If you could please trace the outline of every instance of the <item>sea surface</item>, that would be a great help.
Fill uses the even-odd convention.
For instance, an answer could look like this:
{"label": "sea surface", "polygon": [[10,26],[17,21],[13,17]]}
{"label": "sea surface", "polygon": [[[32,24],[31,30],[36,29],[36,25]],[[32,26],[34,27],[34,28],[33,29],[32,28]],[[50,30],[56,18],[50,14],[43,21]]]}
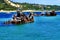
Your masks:
{"label": "sea surface", "polygon": [[[17,25],[9,24],[11,25],[5,25],[2,23],[9,20],[13,17],[11,16],[17,13],[16,12],[12,12],[8,14],[6,13],[1,12],[0,15],[0,40],[60,40],[60,12],[57,12],[57,16],[34,16],[34,22],[30,23],[23,24]],[[27,12],[26,14],[28,14]],[[39,14],[39,13],[38,12],[38,14]]]}

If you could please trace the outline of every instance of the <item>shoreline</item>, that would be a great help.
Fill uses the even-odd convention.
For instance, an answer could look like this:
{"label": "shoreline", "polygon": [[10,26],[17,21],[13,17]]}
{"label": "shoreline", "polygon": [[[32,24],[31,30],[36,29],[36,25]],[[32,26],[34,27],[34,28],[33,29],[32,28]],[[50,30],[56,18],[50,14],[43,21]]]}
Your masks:
{"label": "shoreline", "polygon": [[[38,10],[24,10],[21,12],[51,12],[53,10],[48,11],[46,10],[42,11]],[[7,13],[12,12],[16,12],[17,10],[10,11],[0,10],[0,12],[9,12]],[[56,12],[60,12],[60,10],[58,11],[54,11]]]}
{"label": "shoreline", "polygon": [[1,12],[17,12],[15,11],[0,11]]}

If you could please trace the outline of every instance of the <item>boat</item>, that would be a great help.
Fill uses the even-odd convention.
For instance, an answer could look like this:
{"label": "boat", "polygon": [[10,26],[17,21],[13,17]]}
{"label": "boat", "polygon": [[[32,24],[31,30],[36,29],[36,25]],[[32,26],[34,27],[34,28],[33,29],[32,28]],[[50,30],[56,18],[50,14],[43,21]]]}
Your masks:
{"label": "boat", "polygon": [[6,24],[20,24],[27,23],[34,22],[34,18],[32,13],[31,15],[31,13],[27,16],[23,13],[19,11],[17,11],[17,14],[14,14],[11,20],[9,20],[3,23]]}

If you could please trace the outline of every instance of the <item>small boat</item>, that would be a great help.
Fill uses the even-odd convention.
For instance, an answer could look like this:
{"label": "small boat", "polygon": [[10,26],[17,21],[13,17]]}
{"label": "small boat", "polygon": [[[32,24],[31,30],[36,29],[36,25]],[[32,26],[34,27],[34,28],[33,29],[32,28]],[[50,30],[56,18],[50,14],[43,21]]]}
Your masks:
{"label": "small boat", "polygon": [[3,23],[6,24],[20,24],[27,23],[34,22],[34,19],[32,14],[30,13],[28,17],[24,14],[19,12],[18,10],[17,15],[13,15],[12,19],[5,22]]}
{"label": "small boat", "polygon": [[57,15],[55,11],[53,11],[49,13],[47,11],[45,15],[46,16],[56,16]]}

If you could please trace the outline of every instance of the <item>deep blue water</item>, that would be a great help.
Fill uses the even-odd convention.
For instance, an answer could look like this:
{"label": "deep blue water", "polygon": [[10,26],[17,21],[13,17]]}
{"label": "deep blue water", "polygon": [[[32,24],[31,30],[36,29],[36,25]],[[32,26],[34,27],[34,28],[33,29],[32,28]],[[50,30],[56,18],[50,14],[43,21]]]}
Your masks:
{"label": "deep blue water", "polygon": [[[20,24],[20,25],[12,25],[12,24],[11,25],[3,25],[3,24],[0,24],[0,40],[60,40],[60,12],[57,13],[58,14],[57,16],[50,16],[50,17],[47,17],[47,16],[34,16],[34,22],[33,23]],[[10,20],[12,15],[15,14],[15,13],[12,14],[11,12],[10,14],[6,14],[5,16],[2,17],[2,15],[0,19],[0,23],[6,21],[6,20]],[[7,15],[8,17],[5,17]],[[10,15],[9,17],[8,15]],[[1,15],[1,14],[0,15]],[[4,14],[3,14],[4,15]]]}

